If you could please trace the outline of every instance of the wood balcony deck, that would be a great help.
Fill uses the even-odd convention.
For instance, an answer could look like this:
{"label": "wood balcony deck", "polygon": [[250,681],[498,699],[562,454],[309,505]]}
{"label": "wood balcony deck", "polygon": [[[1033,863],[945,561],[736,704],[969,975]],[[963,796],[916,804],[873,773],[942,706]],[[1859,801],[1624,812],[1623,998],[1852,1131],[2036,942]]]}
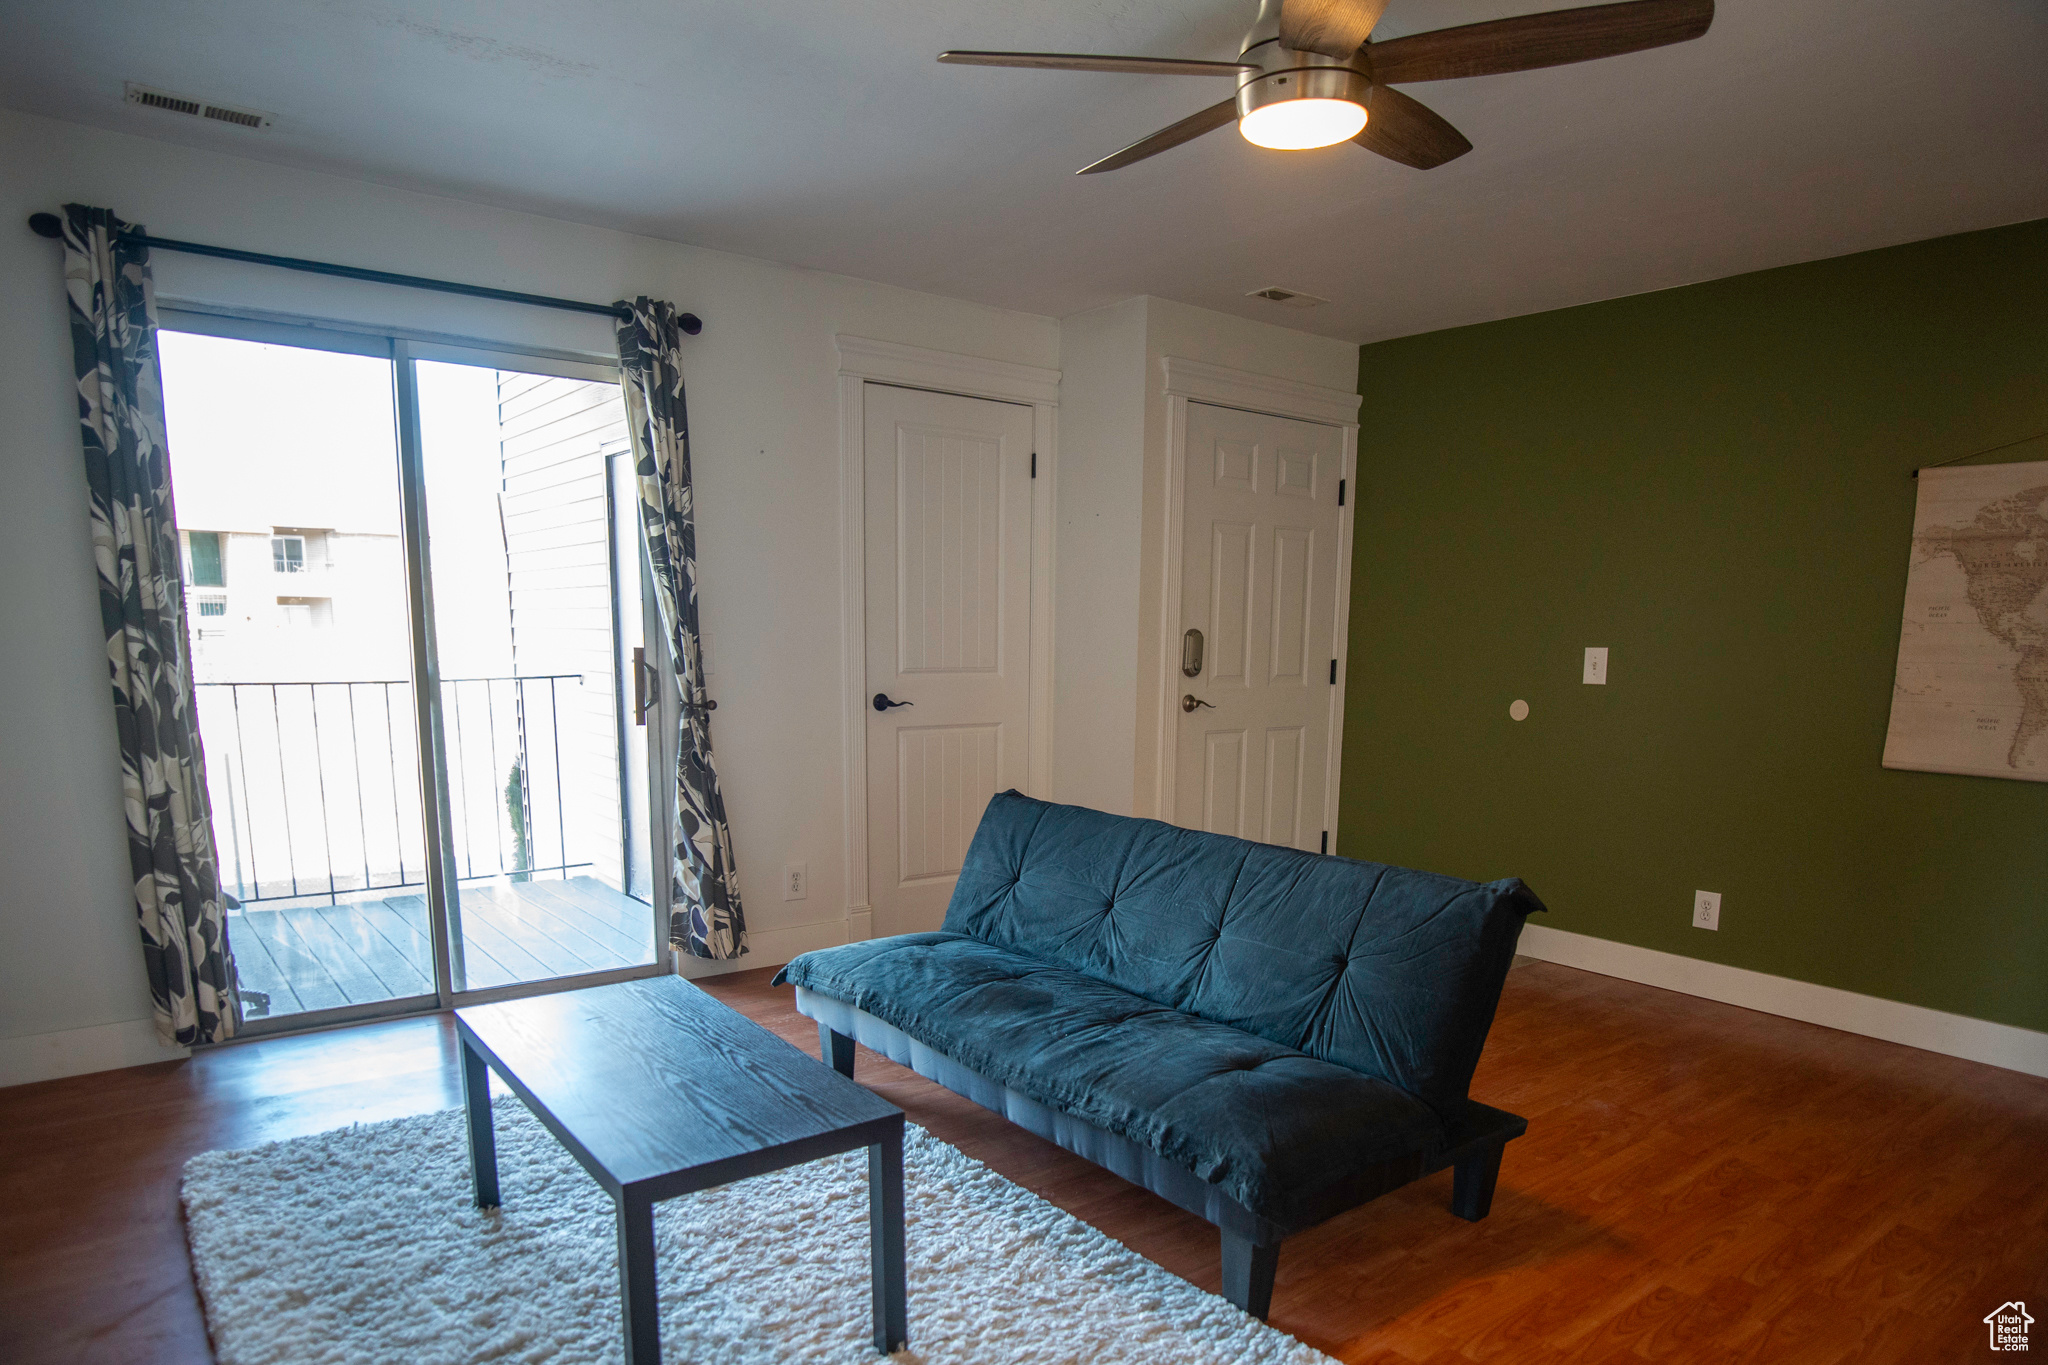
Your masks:
{"label": "wood balcony deck", "polygon": [[[335,905],[323,898],[245,907],[228,912],[228,934],[244,990],[268,993],[267,1014],[250,1007],[248,1017],[271,1017],[433,993],[432,949],[424,894],[385,894],[346,891]],[[463,886],[460,898],[467,989],[480,989],[645,964],[656,960],[653,909],[588,876],[562,880],[504,881]]]}

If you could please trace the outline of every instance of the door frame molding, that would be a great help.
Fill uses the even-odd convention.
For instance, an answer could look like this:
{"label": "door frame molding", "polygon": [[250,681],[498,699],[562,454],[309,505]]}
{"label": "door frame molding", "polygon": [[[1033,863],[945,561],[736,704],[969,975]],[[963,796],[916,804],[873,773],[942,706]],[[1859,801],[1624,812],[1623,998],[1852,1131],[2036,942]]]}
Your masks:
{"label": "door frame molding", "polygon": [[1028,764],[1026,789],[1035,795],[1049,796],[1051,768],[1054,516],[1060,371],[844,334],[836,334],[840,461],[842,751],[846,941],[862,941],[873,936],[868,862],[865,503],[865,387],[869,381],[1032,407],[1037,473],[1032,488]]}
{"label": "door frame molding", "polygon": [[1189,402],[1199,402],[1336,428],[1341,432],[1341,474],[1351,491],[1339,513],[1333,646],[1338,650],[1338,676],[1331,690],[1330,747],[1325,769],[1325,814],[1332,852],[1337,839],[1337,796],[1341,769],[1343,701],[1348,673],[1348,619],[1350,602],[1353,516],[1358,499],[1357,458],[1360,394],[1179,357],[1165,356],[1160,359],[1162,390],[1167,402],[1167,446],[1164,467],[1161,603],[1159,620],[1153,815],[1164,822],[1176,823],[1178,657],[1181,632],[1185,478]]}

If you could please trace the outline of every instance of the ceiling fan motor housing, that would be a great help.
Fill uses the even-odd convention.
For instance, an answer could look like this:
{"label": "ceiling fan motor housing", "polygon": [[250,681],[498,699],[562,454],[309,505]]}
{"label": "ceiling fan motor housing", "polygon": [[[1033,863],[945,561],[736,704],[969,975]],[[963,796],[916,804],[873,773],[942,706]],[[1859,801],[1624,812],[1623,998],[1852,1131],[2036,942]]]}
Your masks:
{"label": "ceiling fan motor housing", "polygon": [[1367,106],[1371,82],[1346,60],[1282,46],[1279,40],[1281,0],[1262,0],[1260,15],[1245,36],[1239,60],[1247,65],[1237,91],[1237,111],[1240,119],[1265,106],[1300,99],[1333,99]]}
{"label": "ceiling fan motor housing", "polygon": [[1237,111],[1240,119],[1265,106],[1301,99],[1326,99],[1347,101],[1362,107],[1367,106],[1371,84],[1365,75],[1343,62],[1317,54],[1281,48],[1276,41],[1245,54],[1246,61],[1261,61],[1260,70],[1246,72],[1237,90]]}

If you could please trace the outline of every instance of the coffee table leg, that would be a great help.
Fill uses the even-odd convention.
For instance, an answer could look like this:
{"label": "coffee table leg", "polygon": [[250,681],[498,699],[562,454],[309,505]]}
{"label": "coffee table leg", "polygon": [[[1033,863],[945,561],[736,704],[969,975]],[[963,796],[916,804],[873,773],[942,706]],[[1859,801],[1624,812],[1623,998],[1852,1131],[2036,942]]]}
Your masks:
{"label": "coffee table leg", "polygon": [[493,1121],[489,1092],[487,1063],[464,1039],[462,1043],[462,1074],[475,1202],[480,1209],[497,1207],[500,1201]]}
{"label": "coffee table leg", "polygon": [[874,1341],[878,1350],[885,1356],[907,1345],[907,1321],[902,1131],[900,1124],[888,1140],[868,1147]]}
{"label": "coffee table leg", "polygon": [[659,1365],[660,1349],[656,1293],[655,1254],[651,1200],[630,1190],[622,1194],[617,1204],[618,1252],[621,1283],[625,1354],[628,1365]]}

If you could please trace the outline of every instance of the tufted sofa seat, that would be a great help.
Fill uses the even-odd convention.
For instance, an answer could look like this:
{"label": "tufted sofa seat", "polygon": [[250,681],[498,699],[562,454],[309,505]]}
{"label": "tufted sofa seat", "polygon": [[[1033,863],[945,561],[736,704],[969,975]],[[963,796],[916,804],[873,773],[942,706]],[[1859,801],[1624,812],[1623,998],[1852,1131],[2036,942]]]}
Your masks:
{"label": "tufted sofa seat", "polygon": [[798,1008],[819,1021],[827,1058],[851,1075],[852,1039],[869,1045],[1218,1223],[1223,1235],[1225,1293],[1249,1311],[1265,1314],[1281,1238],[1446,1164],[1458,1170],[1455,1212],[1484,1216],[1503,1144],[1526,1128],[1524,1121],[1472,1101],[1466,1095],[1526,914],[1543,907],[1518,880],[1484,884],[1298,851],[1003,793],[992,798],[966,855],[942,929],[802,954],[777,977],[797,985]]}
{"label": "tufted sofa seat", "polygon": [[980,1075],[1146,1147],[1220,1188],[1254,1212],[1281,1223],[1293,1222],[1321,1191],[1410,1153],[1434,1152],[1443,1145],[1443,1126],[1429,1107],[1392,1085],[1241,1030],[1161,1005],[1062,966],[954,933],[910,934],[829,951],[800,970],[805,989],[843,1000],[933,1047]]}

